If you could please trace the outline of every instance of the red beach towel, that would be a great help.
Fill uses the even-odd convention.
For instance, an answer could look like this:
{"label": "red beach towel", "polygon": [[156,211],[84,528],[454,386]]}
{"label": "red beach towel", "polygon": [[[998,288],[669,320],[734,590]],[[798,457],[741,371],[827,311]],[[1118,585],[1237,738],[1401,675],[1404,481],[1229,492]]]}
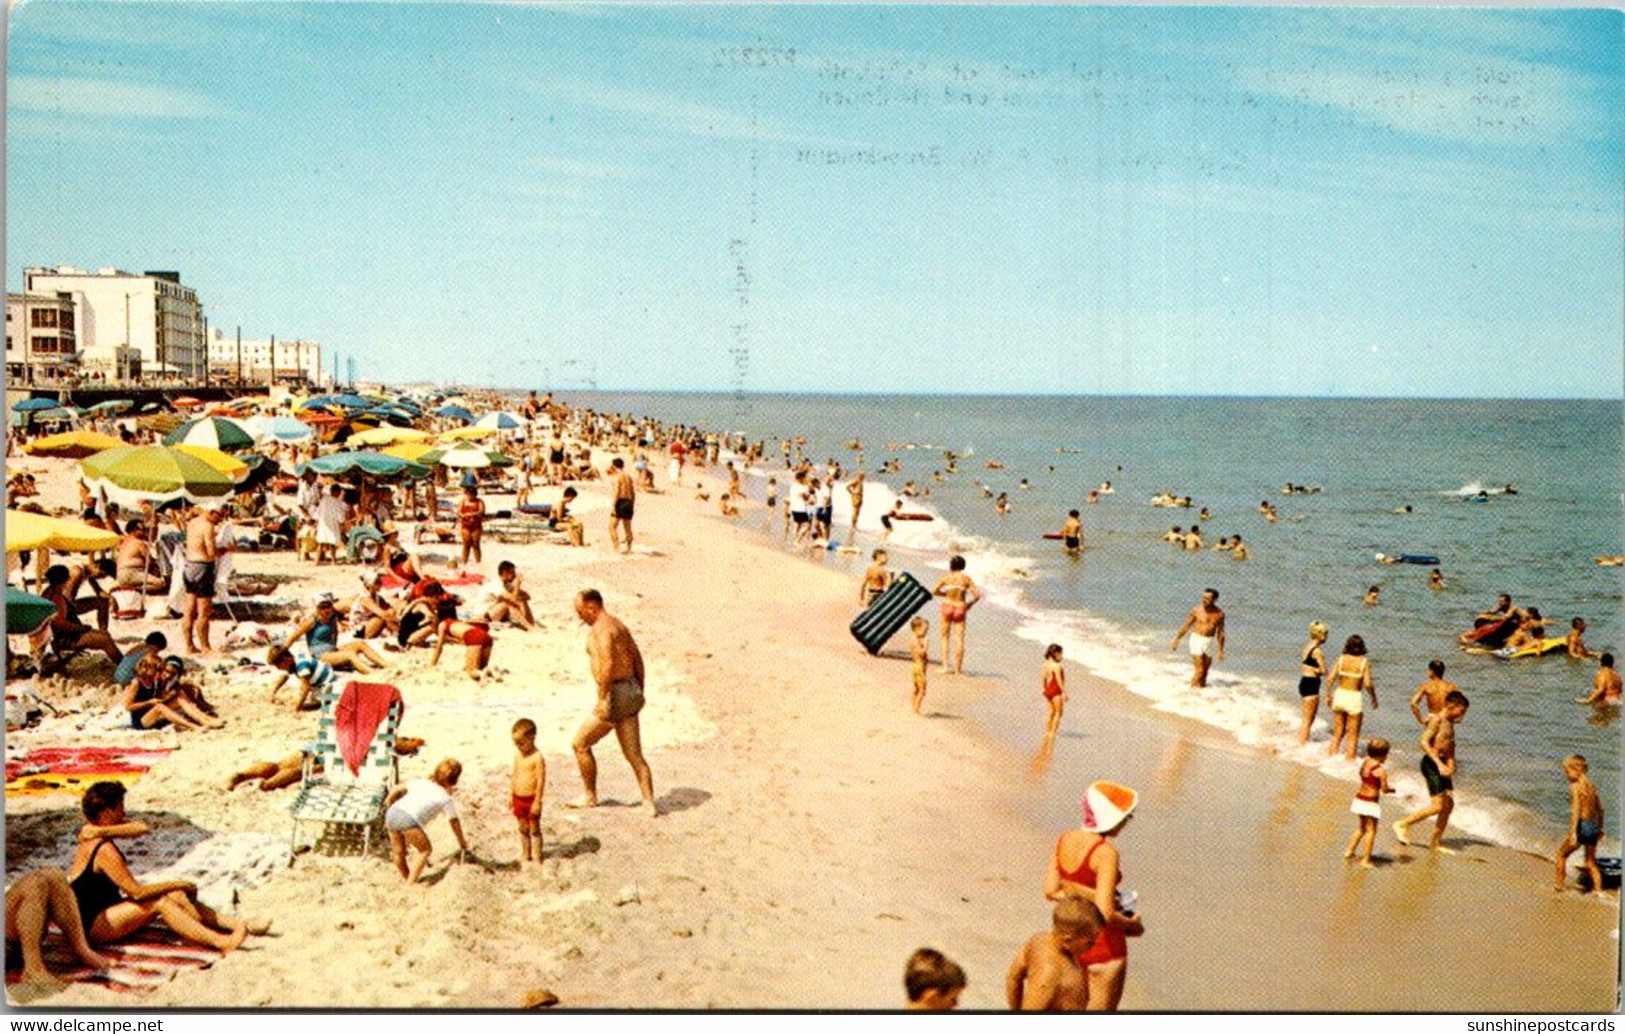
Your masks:
{"label": "red beach towel", "polygon": [[334,716],[337,745],[342,758],[353,775],[358,775],[360,766],[381,722],[386,718],[391,706],[399,701],[404,704],[397,688],[389,684],[368,683],[351,680],[347,683],[336,706]]}
{"label": "red beach towel", "polygon": [[[475,573],[466,573],[453,577],[436,579],[444,586],[451,587],[483,584],[485,576]],[[391,573],[386,573],[380,576],[380,585],[382,589],[391,590],[402,588],[407,584],[405,580]]]}

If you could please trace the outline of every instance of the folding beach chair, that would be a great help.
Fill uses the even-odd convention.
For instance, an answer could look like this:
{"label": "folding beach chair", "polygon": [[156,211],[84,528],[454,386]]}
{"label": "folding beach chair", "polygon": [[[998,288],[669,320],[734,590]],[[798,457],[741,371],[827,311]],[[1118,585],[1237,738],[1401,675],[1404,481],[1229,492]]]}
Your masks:
{"label": "folding beach chair", "polygon": [[[382,820],[384,800],[399,779],[395,748],[402,705],[397,698],[372,737],[358,773],[352,774],[340,753],[336,714],[342,693],[330,691],[322,694],[317,735],[304,759],[300,790],[290,809],[293,821],[289,856],[297,851],[299,828],[302,822],[358,826],[363,830],[363,853],[370,853],[371,828]],[[321,761],[323,772],[315,774],[315,762]]]}

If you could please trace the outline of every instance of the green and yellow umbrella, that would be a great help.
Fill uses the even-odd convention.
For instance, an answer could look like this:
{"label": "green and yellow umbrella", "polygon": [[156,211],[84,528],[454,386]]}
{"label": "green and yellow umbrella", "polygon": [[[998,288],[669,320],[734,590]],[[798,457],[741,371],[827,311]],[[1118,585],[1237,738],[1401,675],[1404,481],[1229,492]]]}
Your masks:
{"label": "green and yellow umbrella", "polygon": [[193,501],[227,498],[235,491],[233,479],[194,455],[166,446],[127,446],[104,451],[81,461],[81,469],[88,487],[121,506],[133,506],[145,500],[158,505],[178,499]]}

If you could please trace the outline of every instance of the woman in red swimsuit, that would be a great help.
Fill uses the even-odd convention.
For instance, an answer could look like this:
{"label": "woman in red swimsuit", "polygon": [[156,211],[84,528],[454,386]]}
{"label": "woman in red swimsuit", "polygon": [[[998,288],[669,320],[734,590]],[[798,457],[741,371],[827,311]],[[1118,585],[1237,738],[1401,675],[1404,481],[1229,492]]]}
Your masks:
{"label": "woman in red swimsuit", "polygon": [[1136,913],[1119,910],[1116,891],[1121,878],[1118,851],[1109,840],[1122,832],[1138,801],[1134,789],[1101,780],[1090,785],[1083,799],[1084,820],[1080,829],[1061,834],[1046,877],[1045,894],[1052,901],[1071,895],[1093,900],[1107,922],[1092,946],[1075,958],[1087,975],[1087,1009],[1091,1011],[1115,1011],[1120,1000],[1126,975],[1127,951],[1126,938],[1143,934],[1143,923]]}
{"label": "woman in red swimsuit", "polygon": [[478,498],[476,485],[468,481],[464,486],[464,495],[458,506],[459,531],[461,542],[461,566],[466,567],[471,556],[476,564],[482,563],[481,543],[485,506],[482,500]]}

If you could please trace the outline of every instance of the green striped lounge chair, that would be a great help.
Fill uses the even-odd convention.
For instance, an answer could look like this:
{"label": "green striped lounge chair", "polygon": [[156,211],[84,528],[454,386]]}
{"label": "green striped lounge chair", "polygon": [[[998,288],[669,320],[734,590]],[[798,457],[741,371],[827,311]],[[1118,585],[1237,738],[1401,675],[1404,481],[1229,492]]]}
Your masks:
{"label": "green striped lounge chair", "polygon": [[[299,793],[290,808],[293,821],[289,856],[297,852],[300,827],[304,822],[362,827],[364,856],[369,853],[372,828],[382,820],[385,798],[399,779],[395,748],[401,712],[400,703],[393,704],[370,743],[358,775],[352,775],[339,752],[335,730],[335,713],[341,693],[335,689],[322,694],[316,739],[306,750]],[[317,760],[322,763],[322,772],[314,773]]]}

